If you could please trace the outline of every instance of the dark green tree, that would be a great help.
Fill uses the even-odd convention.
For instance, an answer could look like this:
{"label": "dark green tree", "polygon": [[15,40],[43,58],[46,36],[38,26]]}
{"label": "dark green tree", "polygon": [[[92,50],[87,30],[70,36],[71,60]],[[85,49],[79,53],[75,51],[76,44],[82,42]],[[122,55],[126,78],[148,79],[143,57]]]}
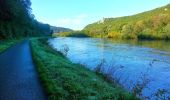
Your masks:
{"label": "dark green tree", "polygon": [[24,37],[35,36],[46,35],[50,33],[50,27],[49,25],[40,23],[34,19],[34,16],[31,11],[31,1],[29,0],[0,0],[0,39],[13,38]]}

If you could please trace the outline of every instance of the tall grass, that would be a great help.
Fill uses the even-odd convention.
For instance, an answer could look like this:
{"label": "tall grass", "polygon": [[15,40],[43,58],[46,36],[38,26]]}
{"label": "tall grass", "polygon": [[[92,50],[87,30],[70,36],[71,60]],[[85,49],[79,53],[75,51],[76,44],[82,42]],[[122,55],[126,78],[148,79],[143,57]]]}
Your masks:
{"label": "tall grass", "polygon": [[[141,72],[139,76],[141,76],[136,80],[132,80],[127,77],[128,78],[123,77],[122,78],[120,74],[120,70],[124,68],[126,66],[118,65],[114,64],[114,63],[110,65],[107,64],[105,59],[102,59],[100,63],[94,68],[95,73],[98,74],[102,74],[104,76],[104,80],[108,82],[110,82],[116,86],[123,87],[127,88],[131,93],[137,97],[138,97],[145,100],[147,99],[148,100],[155,98],[157,100],[165,100],[170,99],[169,95],[170,93],[170,91],[166,89],[159,89],[154,93],[149,96],[144,96],[143,94],[143,90],[145,89],[149,89],[148,85],[153,81],[149,74],[152,70],[154,66],[154,62],[156,61],[155,59],[147,64],[149,65],[146,70],[147,71]],[[131,86],[125,86],[124,83],[127,83],[130,82]],[[119,76],[121,77],[118,77],[118,74]]]}

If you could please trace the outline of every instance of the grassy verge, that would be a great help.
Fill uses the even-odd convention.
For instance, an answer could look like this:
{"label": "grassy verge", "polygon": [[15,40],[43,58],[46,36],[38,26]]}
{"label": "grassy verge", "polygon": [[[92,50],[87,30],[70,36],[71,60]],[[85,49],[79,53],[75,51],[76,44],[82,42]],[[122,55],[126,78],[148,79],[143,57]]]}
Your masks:
{"label": "grassy verge", "polygon": [[14,40],[8,40],[0,41],[0,53],[4,51],[15,44],[21,40],[12,39]]}
{"label": "grassy verge", "polygon": [[47,44],[45,40],[37,40],[35,39],[31,41],[31,47],[32,51],[33,59],[37,67],[40,77],[40,78],[47,93],[48,97],[49,100],[109,100],[136,100],[137,98],[120,88],[121,87],[114,86],[110,83],[104,80],[102,75],[98,75],[82,66],[78,64],[75,64],[71,62],[60,53],[56,51],[55,51],[49,46]]}

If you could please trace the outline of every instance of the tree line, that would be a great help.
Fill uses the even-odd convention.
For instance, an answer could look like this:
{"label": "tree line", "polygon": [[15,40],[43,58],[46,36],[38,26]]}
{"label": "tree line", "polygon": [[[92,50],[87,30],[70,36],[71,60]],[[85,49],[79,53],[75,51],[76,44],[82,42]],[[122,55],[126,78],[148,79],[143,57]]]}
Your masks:
{"label": "tree line", "polygon": [[36,36],[49,35],[51,31],[50,28],[51,27],[47,24],[44,24],[37,21],[34,17],[34,16],[31,11],[31,1],[29,0],[0,0],[0,39],[4,39],[17,38],[25,37]]}

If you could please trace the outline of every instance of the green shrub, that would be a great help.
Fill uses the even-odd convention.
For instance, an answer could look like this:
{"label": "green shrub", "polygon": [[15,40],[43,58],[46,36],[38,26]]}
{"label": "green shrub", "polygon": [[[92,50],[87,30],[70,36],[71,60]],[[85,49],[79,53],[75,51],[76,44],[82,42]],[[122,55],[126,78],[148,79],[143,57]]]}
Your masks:
{"label": "green shrub", "polygon": [[62,32],[55,35],[56,34],[52,35],[55,37],[55,36],[68,37],[89,37],[88,34],[82,31],[74,31],[72,32]]}

